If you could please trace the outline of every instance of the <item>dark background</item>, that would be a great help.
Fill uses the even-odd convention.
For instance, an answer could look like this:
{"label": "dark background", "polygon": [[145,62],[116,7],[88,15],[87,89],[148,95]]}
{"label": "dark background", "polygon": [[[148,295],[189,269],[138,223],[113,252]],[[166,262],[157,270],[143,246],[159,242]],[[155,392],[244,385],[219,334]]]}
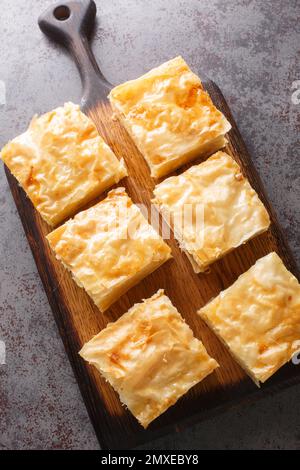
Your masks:
{"label": "dark background", "polygon": [[[300,189],[300,161],[299,156],[300,106],[292,103],[292,82],[299,80],[300,0],[96,0],[98,8],[98,22],[93,46],[96,57],[105,76],[114,84],[133,78],[180,53],[197,73],[204,72],[217,82],[225,95],[255,162],[295,254],[300,265]],[[98,445],[56,327],[29,249],[1,166],[0,177],[0,340],[6,341],[7,365],[0,365],[0,449],[42,448],[95,449]],[[7,90],[6,105],[0,107],[0,146],[26,128],[33,114],[47,111],[69,100],[79,103],[81,92],[80,81],[75,67],[68,56],[44,37],[37,26],[37,16],[52,2],[47,0],[0,0],[0,80],[5,81]],[[300,448],[300,407],[298,386],[254,404],[237,408],[194,427],[178,435],[172,435],[143,447],[164,449],[239,448]]]}

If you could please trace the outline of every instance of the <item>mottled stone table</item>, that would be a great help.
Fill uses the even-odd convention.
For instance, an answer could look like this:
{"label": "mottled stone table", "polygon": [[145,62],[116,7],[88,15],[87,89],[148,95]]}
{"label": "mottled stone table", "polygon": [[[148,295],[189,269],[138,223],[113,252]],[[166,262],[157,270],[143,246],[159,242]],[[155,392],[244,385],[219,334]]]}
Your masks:
{"label": "mottled stone table", "polygon": [[[94,42],[94,51],[104,73],[111,82],[117,83],[136,76],[175,55],[182,54],[195,70],[206,72],[220,85],[231,107],[299,262],[300,182],[299,136],[300,106],[292,103],[292,83],[300,78],[299,61],[299,36],[300,4],[298,0],[168,0],[98,0],[99,19]],[[20,449],[29,448],[75,448],[95,449],[98,445],[55,324],[20,223],[2,168],[0,178],[0,340],[5,341],[7,350],[7,365],[0,365],[0,448]],[[0,27],[0,79],[6,83],[6,106],[0,106],[0,145],[26,128],[32,114],[48,110],[68,100],[79,101],[81,88],[77,72],[68,56],[42,36],[36,21],[39,14],[52,0],[1,0]],[[144,447],[165,449],[248,448],[297,448],[300,444],[300,385],[254,404],[237,408],[176,435],[171,435]]]}

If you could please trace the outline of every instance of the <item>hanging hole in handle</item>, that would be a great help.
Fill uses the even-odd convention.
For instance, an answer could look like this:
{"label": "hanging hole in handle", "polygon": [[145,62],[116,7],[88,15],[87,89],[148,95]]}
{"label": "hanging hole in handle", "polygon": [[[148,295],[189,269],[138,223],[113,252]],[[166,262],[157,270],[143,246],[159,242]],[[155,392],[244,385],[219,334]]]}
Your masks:
{"label": "hanging hole in handle", "polygon": [[55,18],[60,21],[64,21],[68,19],[70,17],[71,13],[70,9],[68,6],[62,5],[57,7],[56,7],[53,13]]}

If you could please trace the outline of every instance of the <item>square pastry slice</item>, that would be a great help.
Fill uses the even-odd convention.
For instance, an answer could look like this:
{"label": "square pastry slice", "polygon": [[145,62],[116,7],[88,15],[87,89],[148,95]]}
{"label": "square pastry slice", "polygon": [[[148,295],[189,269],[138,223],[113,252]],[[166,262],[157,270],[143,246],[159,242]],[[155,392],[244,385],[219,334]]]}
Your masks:
{"label": "square pastry slice", "polygon": [[149,165],[153,177],[160,178],[189,161],[201,155],[209,154],[223,147],[226,143],[225,134],[231,129],[231,125],[220,111],[213,104],[208,94],[204,90],[199,77],[192,72],[184,60],[179,56],[148,72],[138,79],[129,81],[114,88],[109,95],[109,99],[116,114],[125,127]]}
{"label": "square pastry slice", "polygon": [[95,366],[118,393],[122,403],[126,405],[131,412],[144,428],[172,405],[193,386],[202,380],[218,366],[217,362],[208,355],[202,343],[194,337],[192,331],[165,294],[163,290],[159,290],[156,294],[141,303],[135,305],[117,321],[110,324],[96,336],[83,346],[80,355],[87,361]]}
{"label": "square pastry slice", "polygon": [[71,103],[65,105],[32,120],[27,131],[7,144],[1,151],[1,158],[21,185],[36,208],[47,223],[54,226],[73,214],[83,205],[99,195],[105,190],[117,182],[127,174],[123,161],[119,161],[109,147],[99,135],[93,122],[84,114],[80,110],[79,106]]}
{"label": "square pastry slice", "polygon": [[198,312],[229,349],[233,356],[259,387],[260,382],[264,382],[282,366],[291,359],[294,353],[300,350],[300,286],[298,280],[287,270],[279,256],[273,252],[257,261],[246,273],[242,274],[234,284],[209,303]]}
{"label": "square pastry slice", "polygon": [[170,177],[155,187],[154,193],[155,197],[153,201],[158,207],[167,222],[172,224],[175,236],[191,261],[195,272],[204,272],[209,265],[227,253],[253,237],[268,229],[270,221],[267,211],[258,196],[242,173],[237,163],[227,153],[219,151],[203,163],[194,166],[178,176]]}
{"label": "square pastry slice", "polygon": [[87,210],[83,211],[48,235],[47,238],[58,259],[70,270],[76,283],[87,291],[101,311],[105,310],[130,288],[156,269],[171,257],[171,251],[169,247],[146,220],[139,209],[130,199],[123,188],[118,188],[109,192],[107,198]]}

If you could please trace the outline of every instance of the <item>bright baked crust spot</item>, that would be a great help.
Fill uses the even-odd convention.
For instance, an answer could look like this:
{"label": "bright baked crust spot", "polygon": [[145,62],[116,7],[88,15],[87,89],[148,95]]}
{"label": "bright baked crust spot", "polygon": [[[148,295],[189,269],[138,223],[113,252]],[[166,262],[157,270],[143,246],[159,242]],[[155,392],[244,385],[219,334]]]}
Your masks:
{"label": "bright baked crust spot", "polygon": [[114,88],[110,93],[109,98],[116,113],[150,166],[152,177],[159,178],[166,175],[178,167],[202,154],[209,154],[223,147],[226,143],[224,136],[232,127],[223,115],[213,104],[208,94],[204,91],[201,81],[190,69],[184,60],[180,57],[176,57],[149,72],[137,79],[129,81]]}
{"label": "bright baked crust spot", "polygon": [[[227,253],[253,237],[267,230],[270,224],[269,215],[257,194],[243,175],[237,163],[225,152],[219,151],[204,162],[194,166],[178,176],[170,177],[155,187],[154,193],[155,197],[153,201],[158,207],[166,219],[172,222],[175,234],[182,248],[188,255],[196,272],[204,271],[212,263]],[[193,212],[191,217],[186,216],[188,208]],[[202,219],[196,223],[197,212]]]}
{"label": "bright baked crust spot", "polygon": [[115,323],[111,323],[95,337],[83,346],[80,355],[87,361],[95,366],[119,394],[121,400],[144,427],[164,412],[192,387],[202,380],[218,366],[217,362],[208,355],[202,343],[194,337],[193,333],[166,295],[163,290],[159,290],[155,295],[141,303],[136,304]]}
{"label": "bright baked crust spot", "polygon": [[79,106],[72,103],[66,103],[65,105],[32,120],[27,131],[7,144],[1,151],[1,158],[21,185],[43,218],[53,227],[74,213],[83,205],[99,195],[106,189],[116,183],[127,174],[123,161],[119,161],[109,147],[99,135],[93,122],[84,114],[80,110]]}
{"label": "bright baked crust spot", "polygon": [[131,287],[156,269],[171,257],[171,250],[144,217],[138,207],[133,203],[126,193],[124,188],[118,188],[109,192],[107,198],[87,210],[80,213],[47,236],[50,245],[57,257],[71,272],[78,285],[84,288],[101,310],[105,310]]}
{"label": "bright baked crust spot", "polygon": [[235,283],[198,312],[201,316],[227,346],[235,358],[256,383],[264,382],[282,366],[291,359],[294,353],[300,350],[300,286],[298,280],[287,270],[279,256],[273,252],[257,261],[247,272],[241,275]]}

